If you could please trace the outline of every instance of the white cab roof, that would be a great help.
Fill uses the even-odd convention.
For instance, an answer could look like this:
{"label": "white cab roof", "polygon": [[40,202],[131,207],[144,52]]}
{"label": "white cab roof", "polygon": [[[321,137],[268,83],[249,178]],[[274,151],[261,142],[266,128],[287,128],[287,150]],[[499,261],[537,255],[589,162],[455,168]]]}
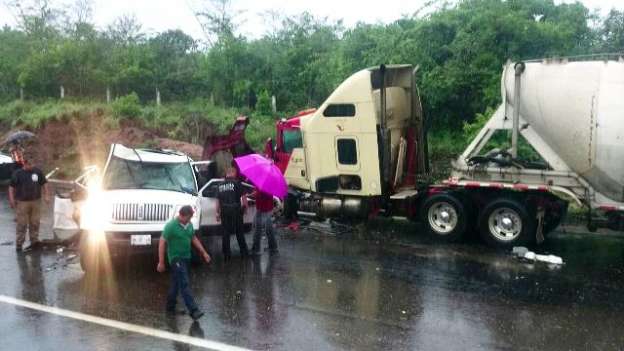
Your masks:
{"label": "white cab roof", "polygon": [[177,151],[171,150],[161,150],[139,149],[134,149],[126,147],[120,144],[112,144],[111,149],[112,153],[115,157],[132,161],[137,161],[159,163],[179,163],[191,161],[190,158],[186,155]]}

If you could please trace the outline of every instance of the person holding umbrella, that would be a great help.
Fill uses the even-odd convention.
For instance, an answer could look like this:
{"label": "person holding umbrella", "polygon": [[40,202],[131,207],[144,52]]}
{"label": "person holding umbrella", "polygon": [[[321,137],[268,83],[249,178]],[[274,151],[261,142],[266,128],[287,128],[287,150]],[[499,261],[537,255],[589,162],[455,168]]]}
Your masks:
{"label": "person holding umbrella", "polygon": [[10,207],[16,210],[16,251],[21,253],[23,244],[25,240],[27,229],[30,241],[30,249],[37,249],[40,245],[39,236],[41,197],[47,203],[49,199],[46,177],[40,169],[32,166],[32,155],[25,153],[23,159],[23,167],[15,171],[12,176],[9,189],[9,201]]}
{"label": "person holding umbrella", "polygon": [[255,227],[254,240],[252,250],[254,255],[260,254],[260,241],[263,231],[266,232],[269,242],[269,251],[273,254],[278,252],[277,245],[273,229],[272,217],[273,205],[273,195],[282,199],[286,196],[288,189],[286,181],[279,168],[274,165],[273,161],[256,154],[252,154],[236,158],[235,161],[241,172],[256,188],[256,216],[254,222]]}

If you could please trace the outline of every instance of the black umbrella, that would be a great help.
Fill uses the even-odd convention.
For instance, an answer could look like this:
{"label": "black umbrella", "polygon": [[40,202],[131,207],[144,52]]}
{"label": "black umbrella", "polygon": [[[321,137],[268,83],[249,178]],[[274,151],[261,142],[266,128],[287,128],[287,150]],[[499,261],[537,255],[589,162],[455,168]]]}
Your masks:
{"label": "black umbrella", "polygon": [[3,143],[5,145],[11,143],[18,143],[25,140],[35,137],[35,134],[31,132],[27,131],[17,131],[10,134],[10,135],[6,137]]}

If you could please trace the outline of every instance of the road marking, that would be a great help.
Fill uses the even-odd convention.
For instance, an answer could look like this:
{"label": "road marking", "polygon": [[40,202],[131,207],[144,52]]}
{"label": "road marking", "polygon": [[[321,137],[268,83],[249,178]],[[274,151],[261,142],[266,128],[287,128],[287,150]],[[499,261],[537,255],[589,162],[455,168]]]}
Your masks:
{"label": "road marking", "polygon": [[0,295],[0,302],[56,315],[63,317],[100,325],[108,327],[158,338],[177,342],[217,351],[251,351],[247,349],[218,342],[170,332],[114,320],[104,318],[54,307],[26,301],[3,295]]}

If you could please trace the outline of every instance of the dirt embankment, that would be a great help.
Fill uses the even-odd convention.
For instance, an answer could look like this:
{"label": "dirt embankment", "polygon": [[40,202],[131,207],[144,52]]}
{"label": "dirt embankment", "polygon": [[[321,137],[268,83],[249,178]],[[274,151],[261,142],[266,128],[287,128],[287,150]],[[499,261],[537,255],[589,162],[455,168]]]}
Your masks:
{"label": "dirt embankment", "polygon": [[101,115],[94,114],[89,116],[81,116],[65,117],[55,120],[50,120],[40,127],[32,131],[37,135],[36,139],[26,144],[26,148],[33,151],[36,164],[43,168],[46,172],[58,167],[59,171],[54,178],[59,178],[71,179],[79,174],[81,169],[90,165],[97,165],[103,168],[111,143],[119,143],[129,147],[138,147],[172,149],[182,152],[197,160],[201,158],[202,146],[178,140],[161,137],[158,132],[145,129],[140,126],[127,123],[123,123],[119,126],[111,127]]}

